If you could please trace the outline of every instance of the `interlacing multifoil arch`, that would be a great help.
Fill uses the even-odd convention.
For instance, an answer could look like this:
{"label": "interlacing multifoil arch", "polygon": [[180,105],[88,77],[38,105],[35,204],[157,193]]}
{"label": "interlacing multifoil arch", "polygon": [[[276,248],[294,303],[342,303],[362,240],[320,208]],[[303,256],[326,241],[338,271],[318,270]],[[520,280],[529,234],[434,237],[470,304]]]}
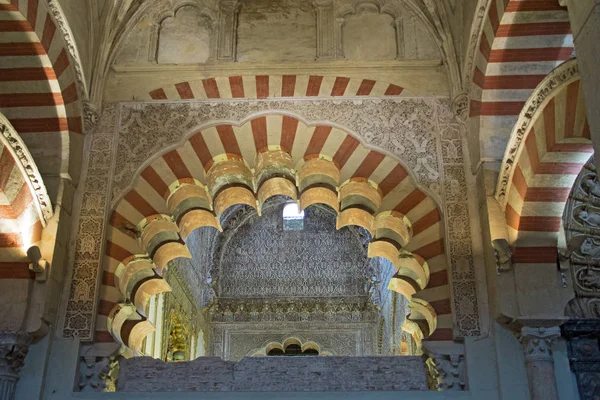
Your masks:
{"label": "interlacing multifoil arch", "polygon": [[369,257],[385,257],[395,265],[397,272],[390,282],[390,288],[410,299],[410,315],[404,327],[418,342],[427,337],[431,340],[453,340],[453,335],[448,276],[448,264],[444,246],[444,223],[439,207],[427,190],[420,187],[410,172],[392,156],[371,149],[342,129],[326,124],[308,124],[294,116],[272,113],[255,117],[238,125],[210,125],[196,131],[175,149],[155,157],[141,169],[130,190],[114,204],[108,227],[95,339],[99,342],[115,340],[124,345],[130,355],[138,354],[143,338],[155,328],[144,317],[146,303],[152,295],[171,290],[162,277],[170,262],[180,257],[192,258],[184,242],[195,229],[221,229],[219,217],[231,206],[241,204],[260,210],[263,203],[270,197],[277,195],[299,201],[301,209],[316,204],[324,204],[338,213],[337,227],[356,225],[370,232]]}
{"label": "interlacing multifoil arch", "polygon": [[[593,153],[588,122],[576,60],[574,59],[561,65],[543,80],[527,103],[517,122],[506,151],[496,191],[496,199],[505,212],[508,237],[508,241],[513,249],[512,260],[515,266],[519,312],[525,315],[541,314],[553,310],[562,315],[565,299],[554,298],[543,304],[526,300],[539,294],[537,290],[543,291],[548,282],[560,283],[555,278],[563,215],[569,194],[578,175]],[[533,287],[527,273],[534,267],[537,276],[543,284]],[[547,279],[539,278],[546,275]]]}
{"label": "interlacing multifoil arch", "polygon": [[472,40],[479,38],[478,45],[465,61],[465,86],[469,91],[469,129],[471,140],[471,154],[486,160],[494,159],[498,161],[503,157],[499,151],[504,147],[496,144],[506,142],[517,119],[526,102],[540,82],[557,66],[572,57],[574,50],[573,39],[566,7],[562,7],[557,0],[528,1],[524,0],[483,0],[478,3],[478,9],[472,32]]}

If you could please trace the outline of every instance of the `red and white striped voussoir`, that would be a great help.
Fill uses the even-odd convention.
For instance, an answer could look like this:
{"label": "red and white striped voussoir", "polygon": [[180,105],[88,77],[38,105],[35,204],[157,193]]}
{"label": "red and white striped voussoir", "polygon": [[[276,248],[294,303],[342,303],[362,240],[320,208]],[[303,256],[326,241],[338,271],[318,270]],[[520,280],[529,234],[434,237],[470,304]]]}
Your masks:
{"label": "red and white striped voussoir", "polygon": [[258,76],[236,76],[209,78],[200,80],[182,82],[156,89],[143,96],[138,100],[174,100],[197,99],[226,99],[243,98],[258,99],[288,97],[323,97],[388,96],[405,96],[410,95],[405,89],[398,85],[366,79],[343,77],[315,75],[260,75]]}
{"label": "red and white striped voussoir", "polygon": [[[8,119],[27,145],[34,156],[42,153],[50,157],[64,158],[66,153],[64,147],[70,141],[69,137],[81,135],[83,131],[81,112],[75,74],[70,62],[64,38],[52,18],[45,0],[13,0],[8,3],[0,0],[0,112]],[[42,172],[58,173],[63,172],[54,170]],[[45,148],[41,149],[39,143],[43,143]],[[51,165],[62,165],[59,161]],[[52,136],[56,140],[46,140]]]}
{"label": "red and white striped voussoir", "polygon": [[556,247],[565,205],[574,182],[580,171],[593,153],[593,149],[590,140],[590,130],[587,119],[582,90],[579,79],[563,86],[548,102],[531,125],[525,136],[522,149],[516,161],[511,179],[507,188],[506,203],[506,214],[509,236],[515,247],[515,262],[526,263],[552,263],[556,261]]}
{"label": "red and white striped voussoir", "polygon": [[476,59],[471,88],[470,121],[471,128],[481,132],[481,136],[508,136],[517,117],[532,92],[550,71],[572,56],[574,48],[567,10],[559,5],[558,0],[491,0],[490,9],[483,25],[483,31]]}
{"label": "red and white striped voussoir", "polygon": [[[404,167],[391,157],[365,147],[354,137],[341,129],[324,125],[310,126],[290,116],[270,114],[253,119],[240,126],[222,125],[206,128],[196,133],[179,148],[156,157],[137,177],[132,189],[125,194],[113,210],[107,236],[101,298],[105,305],[99,311],[98,329],[105,329],[106,314],[119,299],[119,292],[114,286],[114,272],[121,261],[135,254],[144,253],[133,234],[119,229],[124,225],[135,226],[145,217],[156,214],[169,214],[165,200],[169,193],[169,185],[181,179],[194,178],[205,183],[205,171],[211,164],[215,156],[230,154],[243,157],[252,168],[257,152],[270,146],[278,146],[291,153],[295,165],[301,165],[306,157],[317,154],[328,155],[341,170],[341,181],[357,177],[369,179],[378,184],[384,197],[380,211],[395,210],[405,214],[413,223],[413,238],[406,249],[424,257],[431,269],[430,285],[419,293],[419,297],[431,303],[438,314],[438,329],[430,339],[435,340],[452,340],[452,323],[446,259],[444,246],[442,218],[436,203],[419,189]],[[111,338],[98,331],[97,340]]]}
{"label": "red and white striped voussoir", "polygon": [[28,268],[29,263],[25,252],[28,247],[40,241],[43,227],[36,208],[35,199],[23,174],[9,148],[0,143],[0,279],[29,279],[33,277]]}

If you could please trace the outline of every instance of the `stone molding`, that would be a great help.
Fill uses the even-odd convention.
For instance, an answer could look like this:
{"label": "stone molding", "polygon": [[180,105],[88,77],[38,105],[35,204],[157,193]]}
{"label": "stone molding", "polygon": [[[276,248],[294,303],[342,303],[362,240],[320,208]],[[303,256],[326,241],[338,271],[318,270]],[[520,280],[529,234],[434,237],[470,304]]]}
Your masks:
{"label": "stone molding", "polygon": [[577,61],[573,58],[556,67],[538,86],[527,101],[521,112],[510,137],[503,160],[498,180],[495,197],[503,209],[506,207],[508,196],[509,185],[512,180],[514,170],[524,146],[526,136],[529,132],[539,113],[543,111],[545,105],[566,85],[579,78],[579,74]]}
{"label": "stone molding", "polygon": [[35,196],[35,204],[41,220],[45,227],[49,220],[53,215],[53,211],[51,202],[41,175],[30,152],[25,144],[14,128],[4,116],[0,113],[0,139],[16,161],[19,169],[31,191]]}
{"label": "stone molding", "polygon": [[526,363],[538,362],[542,361],[549,362],[553,362],[552,347],[555,341],[560,335],[560,328],[556,326],[554,327],[523,327],[520,332],[519,339],[523,347],[525,356]]}

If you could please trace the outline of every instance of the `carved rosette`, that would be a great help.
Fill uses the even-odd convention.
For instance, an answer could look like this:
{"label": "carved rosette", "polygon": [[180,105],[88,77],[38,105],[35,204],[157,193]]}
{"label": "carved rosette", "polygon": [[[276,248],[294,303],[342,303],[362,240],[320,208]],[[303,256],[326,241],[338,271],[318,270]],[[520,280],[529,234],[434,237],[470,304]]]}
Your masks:
{"label": "carved rosette", "polygon": [[560,336],[560,327],[541,328],[523,327],[521,330],[519,339],[523,347],[525,355],[526,363],[541,362],[553,362],[552,349],[553,342]]}
{"label": "carved rosette", "polygon": [[13,400],[17,382],[19,378],[18,374],[24,365],[25,358],[27,354],[29,345],[31,342],[31,336],[24,332],[0,332],[0,398],[3,400]]}

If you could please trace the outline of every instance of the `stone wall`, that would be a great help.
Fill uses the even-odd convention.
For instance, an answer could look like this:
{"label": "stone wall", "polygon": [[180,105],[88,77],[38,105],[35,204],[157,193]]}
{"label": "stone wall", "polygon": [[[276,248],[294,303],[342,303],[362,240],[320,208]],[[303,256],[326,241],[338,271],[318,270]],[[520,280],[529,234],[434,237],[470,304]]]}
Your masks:
{"label": "stone wall", "polygon": [[128,392],[210,392],[218,391],[269,392],[299,392],[362,391],[390,391],[403,390],[422,391],[427,390],[425,366],[421,357],[258,357],[246,358],[237,363],[224,361],[216,357],[203,357],[190,362],[174,363],[167,363],[147,357],[140,357],[120,361],[120,376],[117,391]]}

